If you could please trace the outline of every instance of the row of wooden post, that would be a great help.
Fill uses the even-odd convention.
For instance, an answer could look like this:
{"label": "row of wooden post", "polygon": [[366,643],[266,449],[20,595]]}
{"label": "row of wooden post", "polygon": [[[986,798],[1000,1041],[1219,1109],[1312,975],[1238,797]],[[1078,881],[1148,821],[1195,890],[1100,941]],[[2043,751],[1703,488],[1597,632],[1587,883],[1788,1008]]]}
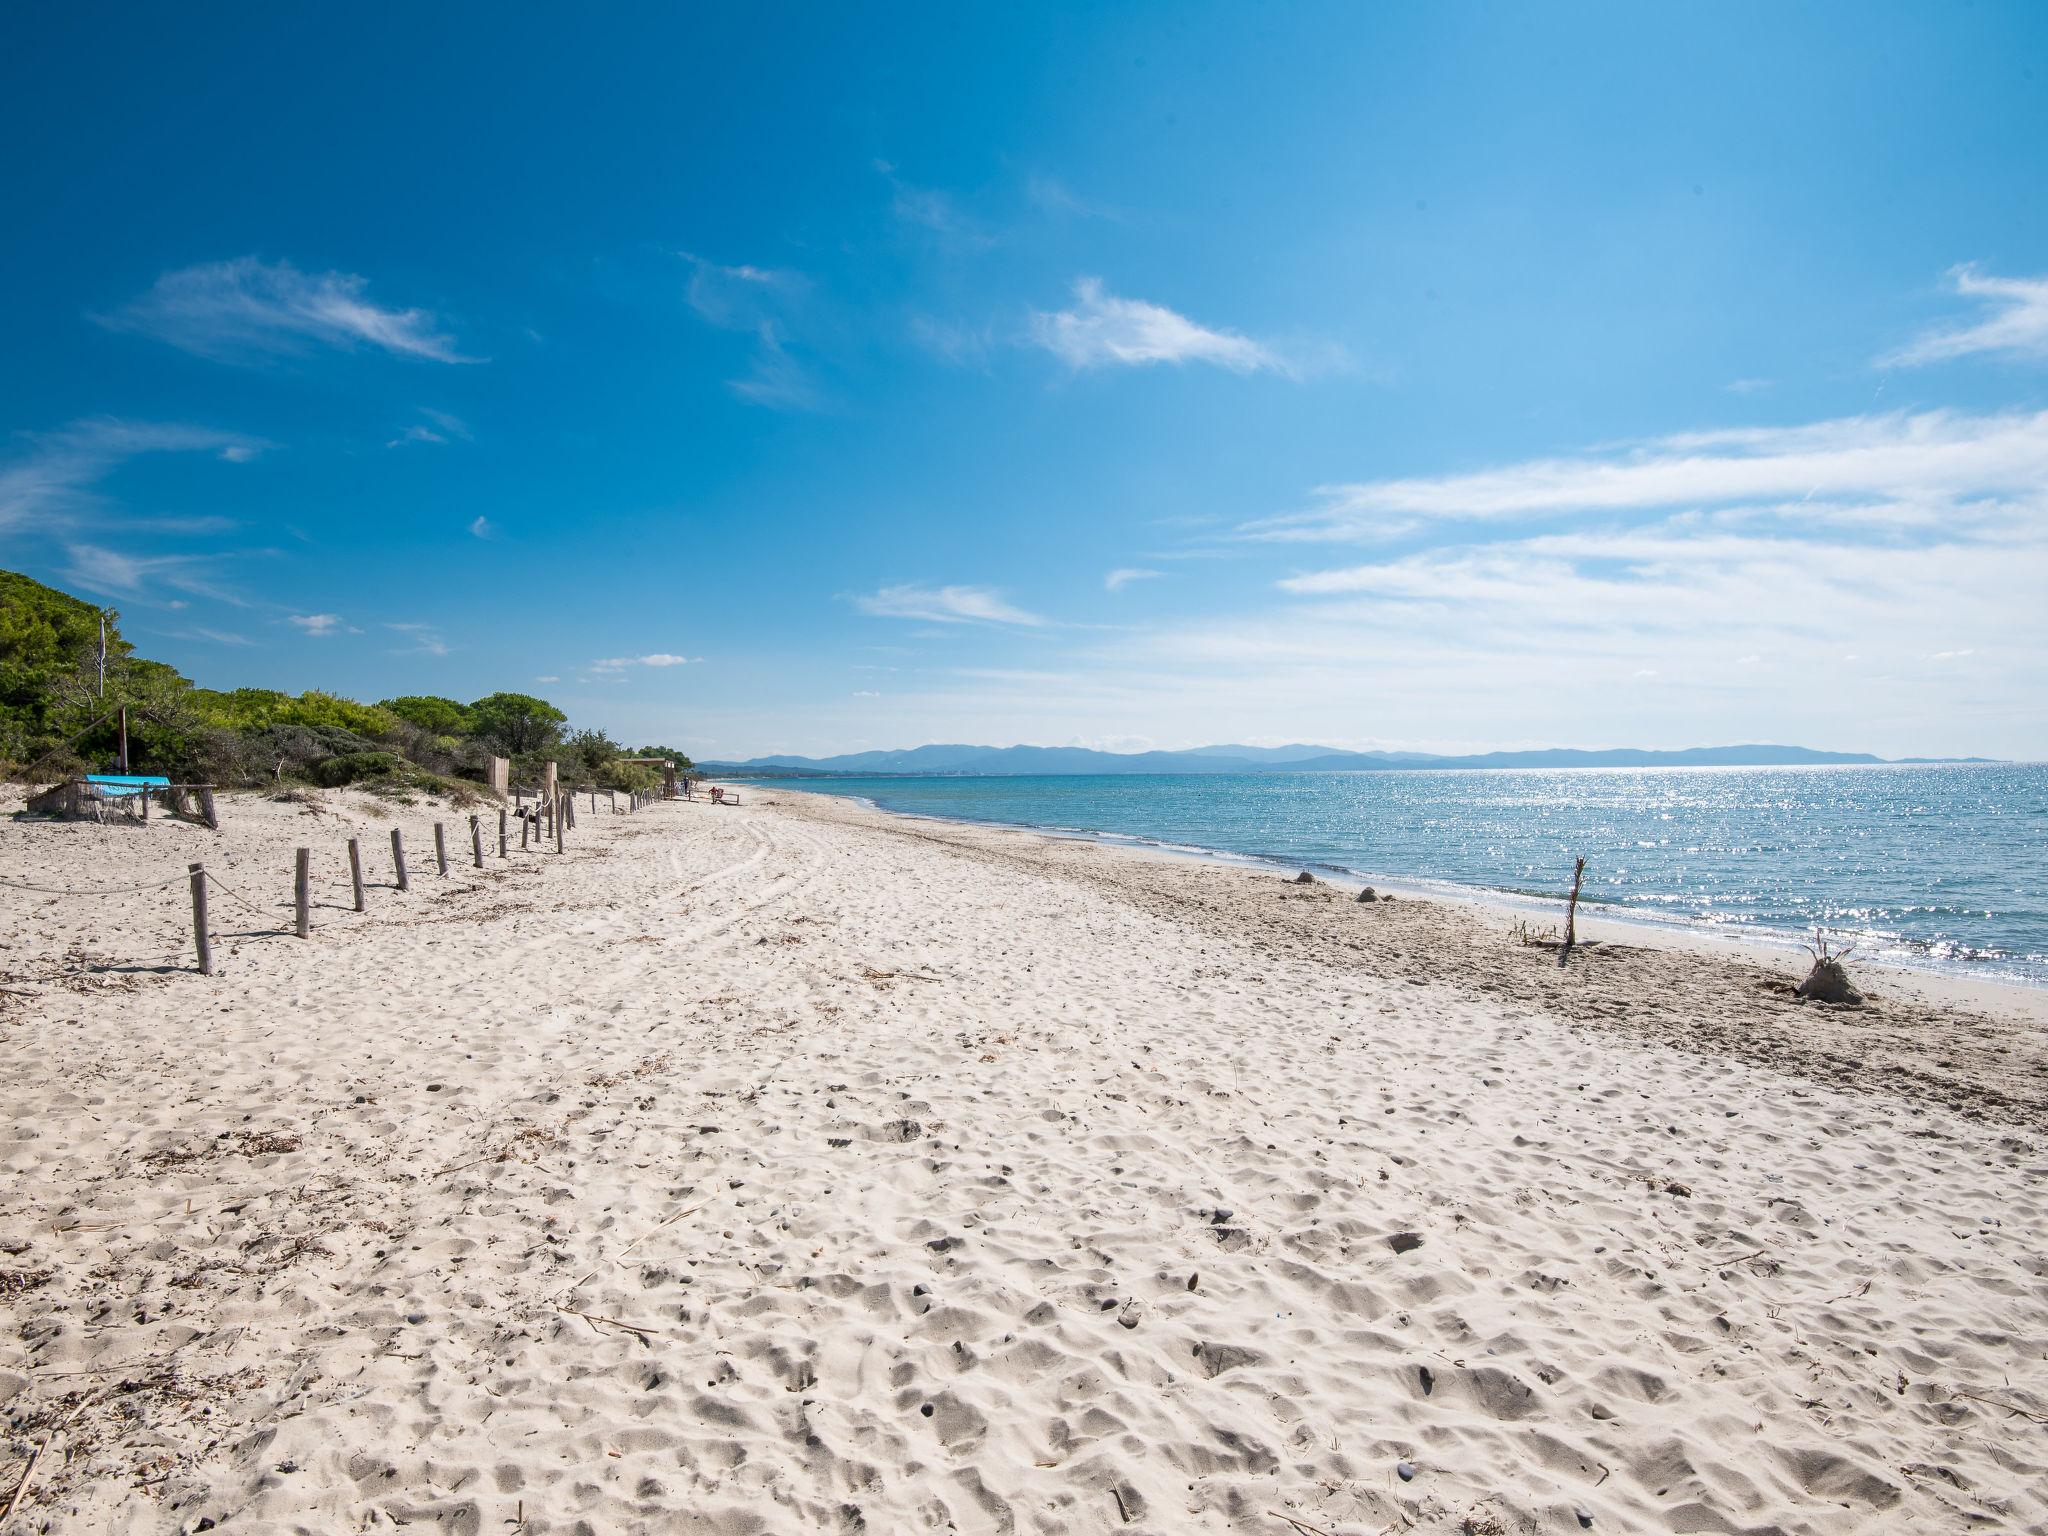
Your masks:
{"label": "row of wooden post", "polygon": [[[527,847],[531,829],[543,848],[551,835],[558,855],[565,851],[565,832],[575,826],[574,793],[561,793],[537,803],[531,819],[521,810],[522,848]],[[213,974],[204,865],[196,863],[189,865],[192,914],[199,970],[203,974]],[[311,937],[311,848],[296,848],[294,883],[295,933],[300,939]],[[354,910],[363,913],[367,906],[360,841],[353,837],[346,840]],[[390,834],[396,888],[402,891],[411,889],[401,829],[393,828]],[[473,813],[469,818],[473,864],[480,869],[485,866],[485,847],[482,817]],[[450,863],[444,822],[433,823],[435,859],[438,872],[446,877]],[[510,809],[501,806],[498,812],[498,857],[508,858]],[[659,797],[632,792],[629,809],[636,811]],[[613,810],[617,811],[616,792],[606,791]],[[590,791],[591,809],[596,809],[596,791]],[[545,834],[538,829],[543,817],[548,825]]]}

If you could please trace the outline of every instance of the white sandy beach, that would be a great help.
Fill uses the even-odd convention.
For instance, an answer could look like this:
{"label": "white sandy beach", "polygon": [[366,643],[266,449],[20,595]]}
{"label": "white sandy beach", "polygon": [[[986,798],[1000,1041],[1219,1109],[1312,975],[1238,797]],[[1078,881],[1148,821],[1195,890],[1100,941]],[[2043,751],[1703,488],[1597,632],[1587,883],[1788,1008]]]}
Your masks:
{"label": "white sandy beach", "polygon": [[[230,796],[220,834],[159,818],[147,828],[0,823],[0,879],[88,888],[174,877],[194,858],[261,911],[215,897],[217,975],[192,973],[183,887],[102,899],[1,891],[0,1089],[8,1105],[0,1211],[0,1509],[44,1446],[4,1532],[927,1532],[1931,1532],[2048,1530],[2048,1035],[2039,996],[1866,976],[1872,1007],[1837,1011],[1791,1000],[1792,961],[1620,939],[1572,962],[1510,943],[1502,915],[1447,902],[1362,905],[1266,874],[1006,831],[895,819],[851,803],[748,786],[737,809],[690,803],[584,816],[567,849],[469,868],[465,813],[331,792],[313,806]],[[362,835],[373,882],[387,881],[391,825],[405,829],[414,886],[348,911],[343,839]],[[307,844],[323,881],[311,942],[288,936],[292,849]],[[432,870],[434,819],[449,822],[453,868]]]}

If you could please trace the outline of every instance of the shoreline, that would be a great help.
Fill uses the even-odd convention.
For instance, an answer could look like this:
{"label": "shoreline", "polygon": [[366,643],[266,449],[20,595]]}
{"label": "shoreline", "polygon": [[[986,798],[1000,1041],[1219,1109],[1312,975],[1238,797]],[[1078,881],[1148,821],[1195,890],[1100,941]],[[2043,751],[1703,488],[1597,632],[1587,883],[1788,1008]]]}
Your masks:
{"label": "shoreline", "polygon": [[[1586,945],[1565,970],[1468,905],[1421,899],[1365,904],[1267,872],[742,786],[738,806],[678,801],[583,816],[566,842],[395,879],[389,833],[420,849],[467,808],[341,791],[223,797],[221,827],[0,821],[0,861],[36,887],[127,888],[103,899],[0,891],[13,938],[0,1012],[0,1411],[0,1490],[50,1441],[20,1518],[53,1536],[159,1536],[205,1528],[876,1533],[952,1529],[964,1536],[1249,1536],[1291,1519],[1332,1534],[1766,1529],[1801,1536],[2048,1525],[2048,1454],[2027,1415],[2048,1415],[2048,1037],[2037,1023],[1880,989],[1862,1010],[1793,1002],[1783,967],[1624,942]],[[213,976],[194,971],[183,869],[194,860],[219,877]],[[312,936],[290,930],[295,848],[313,846]],[[368,851],[368,910],[352,906],[347,839]]]}
{"label": "shoreline", "polygon": [[[1553,898],[1452,881],[1393,875],[1368,877],[1328,864],[1190,845],[1171,844],[1137,834],[950,816],[883,805],[871,796],[808,788],[791,779],[705,778],[703,783],[715,782],[760,793],[776,790],[859,804],[880,815],[966,828],[993,828],[1168,859],[1218,865],[1272,874],[1307,869],[1334,888],[1354,892],[1367,886],[1408,899],[1463,906],[1503,917],[1560,923],[1567,904],[1564,894]],[[1753,927],[1736,930],[1689,919],[1628,910],[1581,897],[1576,925],[1579,935],[1614,944],[1654,936],[1664,947],[1706,954],[1733,954],[1756,964],[1795,963],[1802,972],[1808,953],[1803,938],[1787,930]],[[2014,1012],[2048,1022],[2048,981],[2008,974],[1970,974],[1961,962],[1914,962],[1857,955],[1856,970],[1880,973],[1889,984],[1915,991],[1926,1000]]]}

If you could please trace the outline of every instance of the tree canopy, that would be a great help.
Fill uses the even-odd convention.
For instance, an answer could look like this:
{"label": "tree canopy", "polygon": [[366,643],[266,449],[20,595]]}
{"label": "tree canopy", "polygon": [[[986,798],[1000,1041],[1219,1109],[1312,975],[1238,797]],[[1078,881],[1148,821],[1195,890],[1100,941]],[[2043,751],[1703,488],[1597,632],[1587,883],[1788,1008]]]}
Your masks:
{"label": "tree canopy", "polygon": [[381,701],[380,707],[413,725],[439,735],[454,736],[469,734],[474,728],[474,717],[472,709],[449,699],[433,696],[404,696]]}
{"label": "tree canopy", "polygon": [[[623,760],[631,755],[672,757],[684,768],[689,759],[675,749],[651,748],[632,755],[599,728],[568,731],[567,715],[544,699],[517,692],[497,692],[468,704],[435,695],[406,695],[368,704],[316,689],[298,693],[254,686],[222,690],[197,687],[169,666],[137,656],[119,631],[119,615],[14,572],[0,571],[0,773],[34,774],[43,780],[112,765],[121,707],[127,707],[131,768],[223,785],[285,781],[429,786],[453,779],[486,782],[490,755],[512,757],[520,782],[534,782],[545,759],[557,759],[565,781],[621,788],[657,783],[659,771]],[[106,622],[106,669],[102,695],[99,656],[101,618]]]}
{"label": "tree canopy", "polygon": [[563,712],[539,698],[521,693],[499,692],[475,701],[469,706],[475,736],[498,747],[506,756],[517,756],[539,751],[555,743],[567,718]]}

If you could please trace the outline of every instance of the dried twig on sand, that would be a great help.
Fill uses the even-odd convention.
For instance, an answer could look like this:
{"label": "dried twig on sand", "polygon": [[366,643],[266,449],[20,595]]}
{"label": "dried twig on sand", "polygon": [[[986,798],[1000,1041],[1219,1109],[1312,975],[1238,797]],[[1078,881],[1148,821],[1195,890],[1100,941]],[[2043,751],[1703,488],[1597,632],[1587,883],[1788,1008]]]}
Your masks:
{"label": "dried twig on sand", "polygon": [[1307,1536],[1333,1536],[1327,1529],[1314,1525],[1278,1511],[1269,1511],[1270,1515],[1285,1522]]}
{"label": "dried twig on sand", "polygon": [[593,1327],[593,1331],[602,1333],[601,1324],[638,1336],[644,1342],[650,1342],[655,1332],[650,1329],[628,1324],[616,1319],[583,1311],[558,1307],[554,1310],[564,1315],[575,1316],[583,1319]]}
{"label": "dried twig on sand", "polygon": [[703,1208],[704,1201],[700,1203],[677,1211],[631,1242],[620,1253],[616,1262],[620,1261],[641,1243],[681,1218]]}
{"label": "dried twig on sand", "polygon": [[105,1389],[96,1388],[80,1398],[58,1423],[47,1432],[36,1446],[0,1518],[0,1528],[10,1524],[21,1506],[42,1458],[56,1435],[62,1432]]}
{"label": "dried twig on sand", "polygon": [[1951,1387],[1951,1397],[1966,1399],[1999,1409],[2011,1416],[2017,1416],[2038,1424],[2048,1424],[2048,1415],[2031,1410],[2001,1399],[1960,1387]]}

